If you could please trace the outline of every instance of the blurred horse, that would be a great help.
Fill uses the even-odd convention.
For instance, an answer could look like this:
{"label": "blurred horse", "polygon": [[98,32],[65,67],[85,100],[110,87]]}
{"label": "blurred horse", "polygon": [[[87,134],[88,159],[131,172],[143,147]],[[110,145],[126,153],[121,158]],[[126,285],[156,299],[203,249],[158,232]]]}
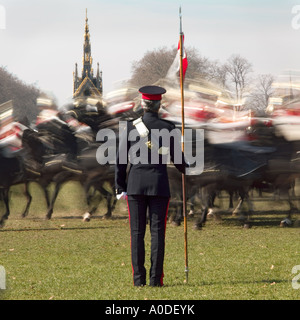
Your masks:
{"label": "blurred horse", "polygon": [[[54,186],[54,191],[47,211],[46,218],[51,219],[53,213],[55,201],[56,201],[58,194],[63,184],[72,181],[76,181],[80,183],[84,190],[86,202],[89,208],[89,209],[84,215],[83,221],[89,221],[92,215],[96,210],[100,201],[99,201],[91,207],[92,199],[96,191],[99,191],[101,201],[102,197],[106,200],[107,207],[107,211],[104,215],[104,218],[109,218],[112,216],[112,212],[115,206],[116,202],[113,191],[114,191],[114,177],[112,168],[109,164],[105,165],[101,165],[97,162],[95,153],[96,153],[97,148],[91,149],[90,148],[81,152],[80,161],[76,163],[64,162],[62,165],[63,170],[59,171],[52,179]],[[92,187],[94,190],[92,197],[89,192]],[[84,156],[85,152],[89,153],[87,157]],[[111,189],[111,191],[106,189]]]}
{"label": "blurred horse", "polygon": [[32,198],[31,194],[30,194],[28,185],[30,181],[34,181],[38,177],[38,173],[34,171],[30,168],[25,165],[24,159],[20,155],[9,158],[0,155],[0,186],[2,199],[5,205],[5,212],[0,218],[0,228],[4,225],[5,220],[9,217],[10,213],[9,196],[11,187],[18,184],[24,184],[24,193],[27,200],[25,208],[22,214],[22,217],[25,217],[28,213]]}
{"label": "blurred horse", "polygon": [[[232,143],[212,144],[206,143],[205,150],[205,159],[206,167],[210,160],[219,171],[218,175],[214,174],[208,184],[205,180],[206,169],[201,175],[194,177],[186,177],[190,184],[203,188],[204,186],[204,197],[202,197],[204,208],[201,217],[196,220],[195,227],[199,229],[204,225],[209,209],[213,204],[213,199],[217,191],[225,190],[231,193],[238,193],[241,199],[236,211],[240,208],[242,202],[246,200],[248,203],[248,216],[245,223],[247,227],[250,225],[250,217],[253,212],[253,207],[249,195],[249,191],[255,187],[268,184],[269,186],[285,195],[290,207],[287,217],[289,220],[292,214],[296,209],[291,200],[289,191],[290,191],[296,178],[299,176],[299,163],[295,157],[299,149],[298,144],[292,143],[281,137],[276,136],[272,127],[266,127],[263,135],[257,135],[256,139],[252,141],[237,141]],[[207,156],[207,149],[211,155]]]}

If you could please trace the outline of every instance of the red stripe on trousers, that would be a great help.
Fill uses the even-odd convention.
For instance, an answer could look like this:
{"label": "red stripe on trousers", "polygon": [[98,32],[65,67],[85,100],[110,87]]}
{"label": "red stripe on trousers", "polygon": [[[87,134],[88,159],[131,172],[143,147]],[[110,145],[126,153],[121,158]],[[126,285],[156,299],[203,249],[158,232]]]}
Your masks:
{"label": "red stripe on trousers", "polygon": [[[130,236],[130,250],[132,247],[132,239],[131,235],[130,218],[131,220],[129,205],[128,200],[128,196],[126,196],[127,205],[128,209],[129,218]],[[168,215],[168,211],[169,207],[170,199],[169,200],[167,206],[165,217],[164,226],[164,238],[166,235],[166,228]],[[161,277],[160,281],[160,285],[163,286],[163,282],[164,274],[163,271]],[[133,278],[134,279],[134,269],[132,263],[131,263]],[[132,250],[129,251],[132,252]],[[131,260],[132,262],[132,257]],[[134,280],[132,281],[134,282]]]}

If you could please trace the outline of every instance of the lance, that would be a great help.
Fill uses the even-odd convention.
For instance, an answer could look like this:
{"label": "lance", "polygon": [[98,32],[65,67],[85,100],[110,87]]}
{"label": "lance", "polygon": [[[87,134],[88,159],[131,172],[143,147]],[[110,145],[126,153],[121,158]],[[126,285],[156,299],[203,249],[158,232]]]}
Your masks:
{"label": "lance", "polygon": [[[184,110],[184,86],[183,63],[183,39],[182,24],[182,20],[181,7],[179,8],[180,28],[180,38],[179,42],[180,44],[180,78],[181,100],[181,113],[182,123],[181,138],[182,150],[184,153],[184,131],[185,127]],[[186,189],[186,177],[184,172],[182,175],[182,188],[183,206],[184,228],[184,242],[185,264],[185,281],[187,284],[188,280],[188,249],[187,226],[187,222]]]}

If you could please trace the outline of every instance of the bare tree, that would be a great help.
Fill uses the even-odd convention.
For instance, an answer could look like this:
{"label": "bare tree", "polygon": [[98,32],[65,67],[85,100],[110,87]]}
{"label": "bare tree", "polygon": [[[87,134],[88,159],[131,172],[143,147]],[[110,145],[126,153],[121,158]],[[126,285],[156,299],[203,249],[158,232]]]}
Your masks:
{"label": "bare tree", "polygon": [[200,55],[199,51],[193,47],[188,47],[186,49],[188,61],[188,67],[186,75],[186,77],[190,79],[201,78],[206,80],[210,80],[213,78],[214,68],[214,63],[208,58]]}
{"label": "bare tree", "polygon": [[234,88],[236,101],[239,104],[241,104],[245,95],[248,86],[250,82],[249,75],[252,71],[252,64],[248,60],[244,58],[239,55],[232,55],[227,61],[225,65],[226,71],[228,73],[228,77],[230,82],[229,85],[232,84]]}
{"label": "bare tree", "polygon": [[211,64],[211,69],[210,80],[219,85],[224,89],[228,89],[228,80],[229,74],[226,65],[221,63],[217,61],[216,61]]}
{"label": "bare tree", "polygon": [[273,93],[273,89],[272,85],[274,81],[274,76],[270,74],[260,74],[262,75],[258,75],[255,85],[247,100],[247,108],[258,111],[264,111],[267,107],[268,106],[269,100]]}
{"label": "bare tree", "polygon": [[177,48],[172,49],[168,49],[165,47],[161,47],[163,48],[156,49],[152,51],[147,51],[143,57],[139,60],[132,63],[132,75],[130,81],[131,85],[141,86],[155,83],[157,81],[165,77],[173,61],[176,54]]}
{"label": "bare tree", "polygon": [[[257,79],[254,89],[250,92],[252,65],[248,60],[238,55],[233,55],[224,63],[217,61],[213,61],[206,57],[203,57],[194,47],[187,47],[186,51],[188,59],[188,67],[186,75],[186,80],[203,80],[208,81],[218,86],[221,90],[224,89],[229,96],[232,91],[232,98],[235,99],[237,104],[243,104],[245,99],[247,103],[246,108],[257,109],[263,108],[268,104],[268,100],[272,92],[271,90],[273,79],[272,75],[260,75]],[[147,51],[145,55],[139,60],[132,63],[132,76],[129,82],[131,85],[138,86],[153,84],[166,77],[170,68],[173,63],[177,53],[177,48],[170,49],[163,47],[151,51]]]}
{"label": "bare tree", "polygon": [[[163,47],[151,51],[147,51],[145,55],[140,60],[132,62],[132,75],[130,81],[131,85],[141,86],[154,83],[161,79],[164,79],[167,75],[170,68],[177,54],[177,48],[170,49]],[[186,78],[192,79],[199,78],[209,80],[213,78],[214,70],[214,63],[207,58],[200,55],[200,53],[194,48],[187,47],[186,50],[188,61],[188,66],[186,76]]]}

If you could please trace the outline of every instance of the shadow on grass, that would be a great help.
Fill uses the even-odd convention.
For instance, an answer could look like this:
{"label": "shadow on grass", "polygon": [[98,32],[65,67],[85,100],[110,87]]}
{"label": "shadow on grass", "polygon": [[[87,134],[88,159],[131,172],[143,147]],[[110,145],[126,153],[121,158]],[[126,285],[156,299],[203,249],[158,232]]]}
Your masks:
{"label": "shadow on grass", "polygon": [[197,283],[192,280],[185,283],[184,282],[180,283],[181,282],[170,284],[166,284],[163,286],[167,288],[170,287],[191,287],[208,286],[212,286],[216,285],[218,286],[235,285],[246,284],[244,285],[255,284],[270,285],[282,283],[290,284],[291,282],[290,280],[276,279],[263,279],[261,280],[253,280],[233,281],[201,281],[197,282]]}
{"label": "shadow on grass", "polygon": [[290,284],[291,282],[290,280],[276,279],[271,279],[265,280],[267,279],[264,279],[260,280],[252,280],[246,281],[248,280],[242,281],[233,281],[223,282],[205,281],[201,282],[199,285],[205,286],[218,285],[223,285],[221,286],[228,285],[235,285],[244,284],[246,285],[253,284],[272,285],[281,283]]}
{"label": "shadow on grass", "polygon": [[45,227],[39,228],[20,228],[4,229],[0,229],[0,233],[5,232],[16,232],[35,231],[67,231],[82,230],[101,229],[105,229],[110,227],[96,226],[94,227],[49,227],[43,228]]}
{"label": "shadow on grass", "polygon": [[[280,222],[288,216],[288,211],[281,211],[277,210],[277,211],[271,210],[273,211],[260,211],[256,212],[250,216],[250,223],[251,227],[255,226],[256,227],[280,227]],[[242,215],[232,216],[232,214],[227,212],[220,211],[218,214],[220,222],[227,226],[243,226],[245,222],[245,219],[242,219]],[[300,227],[299,219],[300,217],[299,213],[292,213],[292,219],[294,222],[292,227]],[[243,218],[247,218],[246,214]]]}
{"label": "shadow on grass", "polygon": [[[58,226],[51,226],[36,228],[27,227],[21,228],[5,228],[5,225],[0,228],[0,232],[13,232],[34,231],[58,231],[65,230],[63,231],[85,230],[100,229],[104,229],[111,228],[111,226],[95,226],[89,225],[93,222],[86,222],[82,221],[83,227],[79,226],[67,227],[62,225]],[[82,216],[60,216],[58,217],[54,217],[50,220],[46,220],[45,218],[34,217],[28,218],[23,218],[17,221],[23,220],[26,221],[44,222],[45,223],[53,221],[64,220],[82,220]],[[105,221],[110,220],[125,220],[128,218],[124,216],[116,216],[108,218],[104,218],[104,216],[92,216],[91,220],[101,220]]]}
{"label": "shadow on grass", "polygon": [[[98,216],[100,215],[94,216],[96,215],[92,215],[91,218],[91,220],[125,220],[129,218],[126,216],[120,216],[116,215],[109,217],[105,217],[104,215]],[[64,219],[68,220],[77,219],[81,219],[82,221],[83,217],[81,216],[59,216],[51,218],[51,220],[57,220]],[[41,219],[43,219],[42,217]]]}

